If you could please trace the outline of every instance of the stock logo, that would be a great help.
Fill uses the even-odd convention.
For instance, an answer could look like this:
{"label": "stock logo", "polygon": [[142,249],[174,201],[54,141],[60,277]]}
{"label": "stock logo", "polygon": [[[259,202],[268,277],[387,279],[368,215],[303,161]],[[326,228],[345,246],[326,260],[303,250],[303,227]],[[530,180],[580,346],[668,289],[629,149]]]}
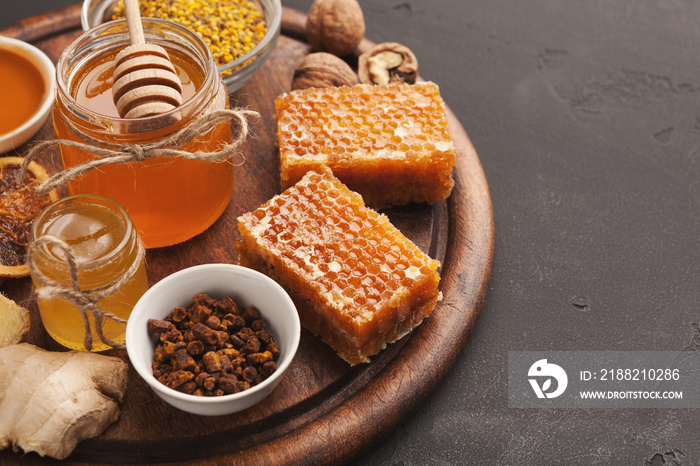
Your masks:
{"label": "stock logo", "polygon": [[[529,381],[538,398],[555,398],[563,394],[566,389],[568,382],[568,378],[566,373],[559,365],[547,363],[547,359],[542,359],[535,362],[530,368],[528,372]],[[557,382],[553,390],[552,383],[553,379]]]}

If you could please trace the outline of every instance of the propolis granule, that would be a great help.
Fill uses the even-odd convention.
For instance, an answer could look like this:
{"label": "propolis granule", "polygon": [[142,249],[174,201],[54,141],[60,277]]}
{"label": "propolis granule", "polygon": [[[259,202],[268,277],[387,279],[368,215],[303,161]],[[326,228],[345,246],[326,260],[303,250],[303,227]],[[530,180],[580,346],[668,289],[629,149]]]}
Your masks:
{"label": "propolis granule", "polygon": [[[267,26],[262,14],[250,0],[141,0],[139,5],[142,16],[166,19],[184,25],[200,35],[209,47],[215,60],[218,65],[223,65],[239,58],[249,52],[263,39],[267,32]],[[114,19],[124,18],[123,0],[119,0],[113,14]]]}
{"label": "propolis granule", "polygon": [[360,85],[296,90],[276,98],[277,134],[280,151],[281,179],[283,188],[293,185],[308,171],[324,165],[329,167],[342,182],[362,195],[367,205],[378,208],[415,202],[434,202],[448,197],[454,185],[452,173],[455,162],[455,148],[449,133],[445,106],[437,85],[430,82],[412,84]]}
{"label": "propolis granule", "polygon": [[241,264],[264,272],[283,285],[295,301],[303,326],[321,338],[350,364],[369,362],[368,358],[409,332],[431,313],[440,297],[438,262],[423,252],[390,223],[387,217],[365,206],[361,196],[345,187],[326,167],[320,172],[310,171],[298,183],[255,210],[240,217],[238,226],[242,239],[237,245]]}

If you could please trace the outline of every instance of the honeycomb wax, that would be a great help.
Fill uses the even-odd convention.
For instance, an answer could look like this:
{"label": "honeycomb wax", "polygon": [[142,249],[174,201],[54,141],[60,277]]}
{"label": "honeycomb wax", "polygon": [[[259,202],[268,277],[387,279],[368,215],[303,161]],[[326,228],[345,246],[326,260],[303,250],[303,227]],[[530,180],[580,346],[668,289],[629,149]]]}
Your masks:
{"label": "honeycomb wax", "polygon": [[256,210],[238,217],[238,227],[242,238],[237,244],[241,264],[264,272],[280,283],[289,293],[297,306],[303,326],[321,338],[351,365],[369,361],[369,357],[409,332],[431,313],[440,297],[438,268],[439,262],[430,258],[390,223],[387,217],[365,206],[360,195],[348,189],[326,168],[320,172],[310,171],[297,184],[271,199]]}
{"label": "honeycomb wax", "polygon": [[346,186],[362,195],[367,205],[378,208],[415,202],[433,202],[447,198],[450,194],[454,184],[452,173],[455,162],[454,145],[448,131],[446,110],[437,85],[431,82],[413,84],[361,85],[325,88],[312,88],[290,92],[276,99],[277,132],[280,156],[282,188],[286,188],[296,183],[308,170],[316,170],[326,164]]}

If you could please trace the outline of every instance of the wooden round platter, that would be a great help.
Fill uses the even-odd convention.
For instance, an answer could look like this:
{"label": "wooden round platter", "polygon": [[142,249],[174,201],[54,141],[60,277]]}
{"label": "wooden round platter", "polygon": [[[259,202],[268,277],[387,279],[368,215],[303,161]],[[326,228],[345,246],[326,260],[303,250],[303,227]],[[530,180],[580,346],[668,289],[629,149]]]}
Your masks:
{"label": "wooden round platter", "polygon": [[[372,358],[372,363],[349,367],[332,350],[307,331],[303,331],[298,354],[278,387],[261,403],[239,414],[211,417],[191,415],[171,407],[156,397],[131,367],[121,417],[100,436],[80,443],[67,462],[88,464],[107,463],[198,462],[261,464],[312,464],[335,463],[350,460],[392,431],[400,420],[420,406],[454,364],[472,332],[487,292],[493,258],[494,226],[489,191],[480,161],[464,129],[448,108],[449,129],[457,150],[454,191],[448,200],[431,205],[411,205],[385,211],[396,227],[442,264],[440,288],[444,297],[428,319],[410,334]],[[238,237],[236,217],[254,209],[280,191],[274,98],[290,89],[293,71],[309,50],[304,37],[305,14],[284,8],[281,36],[273,54],[247,85],[231,96],[232,105],[253,108],[261,115],[243,149],[247,162],[237,169],[233,199],[220,219],[203,234],[176,246],[147,251],[148,279],[152,285],[166,276],[188,266],[213,262],[238,263],[234,244]],[[1,34],[26,40],[43,49],[55,63],[62,50],[80,33],[80,4],[24,20],[6,29]],[[29,278],[4,281],[0,291],[32,311],[32,330],[27,340],[37,346],[56,351],[65,350],[48,336],[41,325]],[[0,451],[0,463],[20,462],[28,464],[45,462],[39,455],[15,453],[8,449]],[[39,159],[51,172],[61,169],[57,151]],[[33,140],[55,138],[50,120]],[[374,44],[365,39],[358,50],[365,51]],[[107,352],[128,360],[125,350]],[[27,144],[15,150],[20,156],[27,150]]]}

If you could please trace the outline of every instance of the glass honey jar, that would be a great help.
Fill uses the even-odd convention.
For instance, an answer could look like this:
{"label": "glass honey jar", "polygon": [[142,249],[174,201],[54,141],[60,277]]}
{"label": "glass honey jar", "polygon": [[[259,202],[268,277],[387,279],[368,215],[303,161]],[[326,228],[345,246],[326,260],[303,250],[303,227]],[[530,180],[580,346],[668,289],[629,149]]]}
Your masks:
{"label": "glass honey jar", "polygon": [[[77,195],[64,198],[46,207],[37,217],[32,226],[29,249],[29,266],[37,294],[37,301],[42,322],[49,335],[59,343],[71,349],[100,351],[124,344],[126,322],[135,304],[148,288],[143,248],[130,217],[124,208],[112,200],[102,196]],[[92,302],[97,306],[83,305]]]}
{"label": "glass honey jar", "polygon": [[[117,53],[130,44],[125,20],[108,22],[89,30],[75,40],[64,50],[57,63],[57,90],[53,113],[54,128],[58,139],[90,144],[113,149],[128,145],[148,145],[167,139],[208,113],[230,107],[227,91],[206,43],[194,32],[173,22],[150,18],[142,18],[147,42],[159,45],[167,50],[183,85],[183,104],[176,109],[161,115],[137,119],[120,118],[112,98],[113,61]],[[127,209],[145,246],[149,248],[168,246],[184,241],[206,230],[224,211],[231,198],[234,180],[234,155],[213,161],[194,160],[177,156],[158,157],[137,161],[99,166],[67,182],[69,194],[98,194],[114,199]],[[231,141],[231,121],[223,121],[176,148],[187,153],[216,152]],[[64,170],[101,157],[91,151],[62,144],[60,149]]]}

